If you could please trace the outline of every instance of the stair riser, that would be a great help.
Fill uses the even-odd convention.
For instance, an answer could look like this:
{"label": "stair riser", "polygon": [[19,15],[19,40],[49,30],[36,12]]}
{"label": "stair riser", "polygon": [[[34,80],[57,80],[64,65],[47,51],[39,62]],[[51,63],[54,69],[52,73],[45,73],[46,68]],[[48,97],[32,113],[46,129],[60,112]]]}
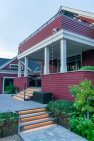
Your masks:
{"label": "stair riser", "polygon": [[[28,93],[25,93],[25,96],[26,96],[30,98],[34,95]],[[24,93],[20,93],[16,95],[21,95],[23,98],[24,94]]]}
{"label": "stair riser", "polygon": [[31,117],[27,118],[22,118],[20,121],[21,123],[29,121],[38,120],[39,119],[48,118],[49,116],[47,113],[46,115],[38,116]]}
{"label": "stair riser", "polygon": [[19,112],[19,115],[32,114],[34,113],[45,112],[45,109],[39,109],[35,110],[31,110],[25,111],[21,112],[23,111]]}
{"label": "stair riser", "polygon": [[44,127],[48,125],[52,125],[54,123],[51,121],[47,122],[45,122],[41,123],[28,126],[25,126],[21,128],[21,131],[24,131],[37,128],[40,127]]}

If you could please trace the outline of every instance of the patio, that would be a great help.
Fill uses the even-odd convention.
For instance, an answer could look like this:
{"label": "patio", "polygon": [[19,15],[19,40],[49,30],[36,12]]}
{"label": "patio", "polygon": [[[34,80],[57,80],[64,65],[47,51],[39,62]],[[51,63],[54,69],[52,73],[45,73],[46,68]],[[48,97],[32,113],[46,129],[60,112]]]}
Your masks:
{"label": "patio", "polygon": [[14,112],[18,111],[30,109],[38,108],[42,108],[46,106],[47,105],[42,104],[32,101],[23,101],[17,100],[12,97],[12,95],[5,94],[1,94],[0,97],[0,114],[1,112],[14,111]]}

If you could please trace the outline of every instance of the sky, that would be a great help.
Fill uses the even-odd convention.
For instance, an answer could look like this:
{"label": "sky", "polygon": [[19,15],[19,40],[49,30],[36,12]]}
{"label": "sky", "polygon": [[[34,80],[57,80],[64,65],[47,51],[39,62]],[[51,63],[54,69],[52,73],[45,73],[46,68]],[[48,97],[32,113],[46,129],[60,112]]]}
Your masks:
{"label": "sky", "polygon": [[73,8],[81,9],[82,10],[92,12],[94,13],[94,0],[0,0],[0,58],[12,58],[16,56],[17,55],[19,43],[21,42],[37,29],[41,26],[48,20],[56,14],[59,9],[61,5]]}

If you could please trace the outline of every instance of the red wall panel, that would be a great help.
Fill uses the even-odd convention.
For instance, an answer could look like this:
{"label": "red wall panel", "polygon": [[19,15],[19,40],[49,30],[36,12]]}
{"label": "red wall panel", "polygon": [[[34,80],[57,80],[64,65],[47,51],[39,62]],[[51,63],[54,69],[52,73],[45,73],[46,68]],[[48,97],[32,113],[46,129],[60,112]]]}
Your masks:
{"label": "red wall panel", "polygon": [[88,79],[92,81],[94,85],[94,72],[86,72],[82,71],[80,72],[71,72],[59,74],[58,74],[42,75],[42,91],[47,92],[52,92],[55,98],[56,99],[60,99],[73,100],[74,98],[69,91],[69,87],[73,85],[77,84],[83,80]]}
{"label": "red wall panel", "polygon": [[[49,69],[50,73],[57,73],[57,66],[49,64]],[[44,63],[42,63],[42,74],[44,74]]]}
{"label": "red wall panel", "polygon": [[28,40],[26,42],[19,46],[19,51],[22,52],[28,49],[41,41],[52,35],[52,30],[53,28],[57,28],[59,31],[62,27],[62,17],[60,16],[58,16],[55,20],[50,23],[35,35]]}
{"label": "red wall panel", "polygon": [[83,52],[82,55],[82,66],[94,66],[94,50],[90,50]]}
{"label": "red wall panel", "polygon": [[28,87],[29,85],[29,78],[27,77],[22,77],[18,78],[18,77],[14,79],[14,86],[18,88],[20,89],[18,90],[23,90],[25,88],[23,87]]}

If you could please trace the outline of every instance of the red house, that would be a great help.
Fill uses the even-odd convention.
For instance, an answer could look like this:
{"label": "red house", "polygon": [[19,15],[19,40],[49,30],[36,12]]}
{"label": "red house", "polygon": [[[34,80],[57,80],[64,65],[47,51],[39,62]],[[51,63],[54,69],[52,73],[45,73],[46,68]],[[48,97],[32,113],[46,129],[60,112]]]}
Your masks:
{"label": "red house", "polygon": [[[1,93],[5,93],[5,91],[6,87],[10,85],[11,83],[13,86],[14,82],[16,87],[16,82],[15,84],[16,79],[18,76],[18,62],[17,57],[15,57],[11,59],[4,58],[0,58],[0,95]],[[39,79],[37,79],[40,75],[41,68],[40,67],[41,65],[31,60],[29,61],[28,72],[29,76],[29,80],[33,81],[33,85],[35,86],[37,85],[38,87],[39,81],[38,83]],[[21,68],[22,78],[24,75],[24,60],[22,60],[21,63]],[[35,83],[36,81],[36,85]]]}
{"label": "red house", "polygon": [[[94,14],[92,13],[86,12],[79,10],[66,7],[60,7],[58,13],[33,33],[27,38],[19,44],[18,51],[19,52],[17,57],[18,59],[18,78],[16,78],[16,83],[18,83],[19,79],[22,80],[22,83],[27,83],[28,85],[28,60],[30,59],[35,60],[41,63],[42,63],[42,73],[41,77],[42,89],[44,92],[48,91],[53,93],[55,98],[58,99],[65,99],[72,100],[73,98],[69,91],[69,86],[77,83],[85,79],[90,79],[93,83],[94,81],[94,72],[92,71],[79,71],[82,65],[83,66],[94,66]],[[21,77],[21,61],[24,57],[25,59],[25,70],[24,77],[25,78]]]}

